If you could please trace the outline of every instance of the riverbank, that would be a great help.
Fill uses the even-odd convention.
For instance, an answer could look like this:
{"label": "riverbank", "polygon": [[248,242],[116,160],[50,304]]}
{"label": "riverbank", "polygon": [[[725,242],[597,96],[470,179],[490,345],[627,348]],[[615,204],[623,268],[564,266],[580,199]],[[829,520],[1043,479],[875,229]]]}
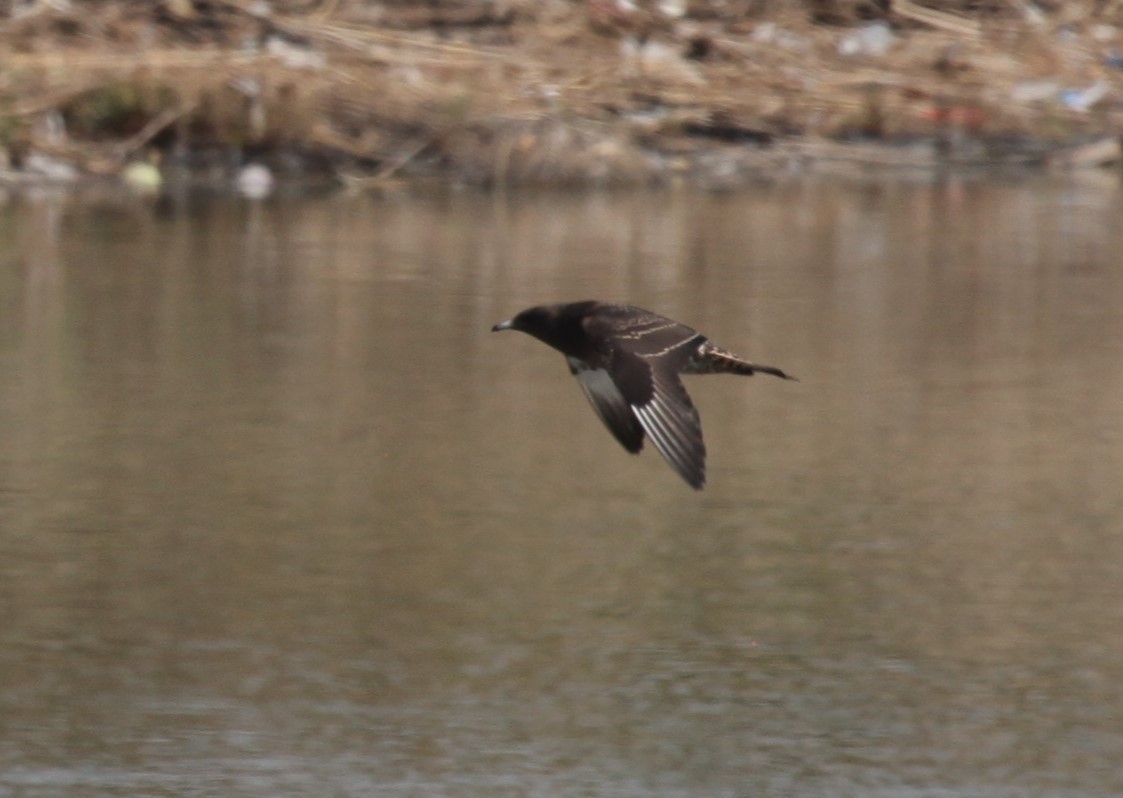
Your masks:
{"label": "riverbank", "polygon": [[249,163],[268,179],[326,177],[358,189],[432,177],[468,184],[636,184],[684,180],[724,189],[776,173],[825,169],[1078,168],[1118,165],[1123,124],[1123,12],[1117,3],[993,3],[971,14],[976,4],[949,2],[690,2],[444,0],[440,2],[209,2],[179,0],[151,3],[35,0],[0,20],[0,183],[11,185],[114,177],[152,186],[169,179],[233,181]]}

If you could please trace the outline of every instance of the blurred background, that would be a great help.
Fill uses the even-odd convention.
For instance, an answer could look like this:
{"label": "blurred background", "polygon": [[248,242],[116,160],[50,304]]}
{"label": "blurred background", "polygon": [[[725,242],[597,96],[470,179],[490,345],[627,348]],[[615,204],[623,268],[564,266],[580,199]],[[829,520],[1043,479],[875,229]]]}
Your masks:
{"label": "blurred background", "polygon": [[[0,114],[0,697],[0,796],[527,796],[1119,796],[1123,787],[1123,275],[1113,3],[469,3],[56,2],[12,2],[1,11]],[[733,351],[801,378],[687,377],[710,448],[707,490],[691,492],[652,450],[631,457],[603,430],[558,354],[525,336],[490,334],[491,325],[530,305],[588,298],[629,302],[684,321]]]}
{"label": "blurred background", "polygon": [[1119,132],[1123,123],[1123,6],[1116,0],[1061,2],[1016,0],[480,0],[11,0],[0,8],[0,182],[71,182],[93,175],[121,180],[138,189],[154,189],[162,182],[233,183],[249,194],[264,194],[278,181],[321,179],[368,191],[428,177],[482,185],[643,185],[684,180],[723,190],[793,170],[934,169],[954,165],[1034,165],[1082,169],[1120,163]]}

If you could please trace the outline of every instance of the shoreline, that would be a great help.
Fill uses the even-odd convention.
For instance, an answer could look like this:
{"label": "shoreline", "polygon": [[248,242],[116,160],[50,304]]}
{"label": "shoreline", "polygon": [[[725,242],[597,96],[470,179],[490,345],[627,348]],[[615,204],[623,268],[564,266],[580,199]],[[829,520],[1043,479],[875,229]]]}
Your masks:
{"label": "shoreline", "polygon": [[178,174],[194,181],[240,183],[250,165],[261,180],[327,179],[357,191],[430,178],[477,186],[602,186],[689,183],[716,190],[733,189],[763,178],[834,171],[948,173],[1010,169],[1029,171],[1118,167],[1123,158],[1123,20],[1094,14],[1091,3],[1060,4],[1056,12],[959,13],[952,2],[894,3],[880,18],[845,17],[856,3],[808,3],[767,13],[767,3],[500,2],[448,0],[431,4],[346,2],[198,4],[185,0],[148,6],[71,0],[2,20],[0,35],[10,46],[0,57],[0,185],[6,188],[115,178],[140,187],[157,187]]}

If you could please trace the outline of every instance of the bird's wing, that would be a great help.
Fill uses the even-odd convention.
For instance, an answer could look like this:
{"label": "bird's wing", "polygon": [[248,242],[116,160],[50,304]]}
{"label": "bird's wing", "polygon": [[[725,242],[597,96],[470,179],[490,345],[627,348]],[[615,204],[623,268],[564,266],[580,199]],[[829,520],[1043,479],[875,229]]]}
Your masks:
{"label": "bird's wing", "polygon": [[611,348],[604,359],[612,381],[662,456],[693,487],[700,490],[705,480],[705,450],[699,416],[678,375],[707,339],[694,330],[670,319],[635,308],[610,306],[585,320],[586,328],[596,339],[611,341]]}
{"label": "bird's wing", "polygon": [[642,449],[644,437],[644,429],[607,370],[595,367],[577,358],[567,357],[567,362],[597,414],[616,439],[631,453],[637,453]]}
{"label": "bird's wing", "polygon": [[614,356],[609,370],[613,381],[659,452],[682,478],[695,489],[701,489],[705,481],[705,449],[699,415],[681,381],[675,363],[656,357],[643,357],[621,349]]}

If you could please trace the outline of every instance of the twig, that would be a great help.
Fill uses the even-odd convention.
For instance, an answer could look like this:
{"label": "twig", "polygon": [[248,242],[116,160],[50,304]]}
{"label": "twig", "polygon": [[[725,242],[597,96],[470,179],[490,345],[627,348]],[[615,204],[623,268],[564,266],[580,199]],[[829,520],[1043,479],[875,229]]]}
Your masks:
{"label": "twig", "polygon": [[921,6],[909,0],[893,0],[891,7],[893,13],[902,17],[939,29],[958,35],[976,37],[981,34],[981,26],[976,22],[951,13],[937,10]]}
{"label": "twig", "polygon": [[118,156],[122,162],[133,153],[145,146],[148,142],[170,125],[193,111],[197,107],[197,103],[190,103],[182,107],[167,109],[152,119],[139,131],[117,145]]}
{"label": "twig", "polygon": [[402,149],[398,155],[382,166],[373,175],[362,177],[339,174],[340,178],[350,191],[361,191],[371,189],[383,184],[399,170],[405,166],[432,143],[432,138],[425,138],[414,142],[410,147]]}

